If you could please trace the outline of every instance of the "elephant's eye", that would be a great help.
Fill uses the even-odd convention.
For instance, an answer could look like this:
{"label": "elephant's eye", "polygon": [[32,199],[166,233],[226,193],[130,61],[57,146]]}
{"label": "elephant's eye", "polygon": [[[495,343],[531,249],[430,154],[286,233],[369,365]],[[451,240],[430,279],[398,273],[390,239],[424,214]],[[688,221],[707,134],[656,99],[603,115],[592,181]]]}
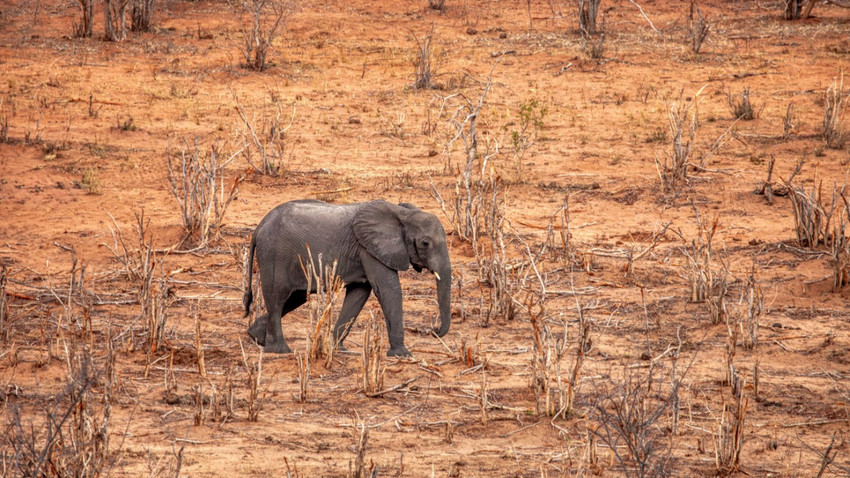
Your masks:
{"label": "elephant's eye", "polygon": [[430,247],[431,244],[430,243],[428,240],[424,240],[421,242],[421,246],[424,248],[426,248]]}

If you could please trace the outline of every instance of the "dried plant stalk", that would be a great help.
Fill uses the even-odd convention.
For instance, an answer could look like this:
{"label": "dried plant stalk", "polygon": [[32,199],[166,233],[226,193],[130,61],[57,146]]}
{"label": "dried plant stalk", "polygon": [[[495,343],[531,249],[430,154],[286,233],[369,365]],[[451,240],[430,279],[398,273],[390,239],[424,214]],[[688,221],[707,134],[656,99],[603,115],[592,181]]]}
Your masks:
{"label": "dried plant stalk", "polygon": [[832,84],[827,90],[825,94],[825,98],[824,115],[822,129],[823,138],[827,146],[834,149],[840,149],[844,147],[847,139],[847,135],[845,131],[843,122],[845,110],[844,100],[845,94],[843,88],[843,71],[841,71],[839,78],[834,80]]}
{"label": "dried plant stalk", "polygon": [[760,286],[755,277],[754,269],[747,275],[745,284],[744,295],[746,299],[746,315],[741,325],[741,330],[743,337],[743,347],[748,350],[755,349],[758,344],[758,335],[759,323],[764,311],[764,295]]}
{"label": "dried plant stalk", "polygon": [[383,353],[383,314],[372,309],[365,330],[362,356],[363,358],[363,367],[362,371],[363,389],[367,395],[371,395],[375,394],[383,389],[384,373],[386,367],[382,367]]}
{"label": "dried plant stalk", "polygon": [[258,421],[259,414],[262,409],[265,394],[260,392],[260,385],[262,378],[262,370],[263,350],[259,347],[259,354],[255,363],[249,363],[247,356],[240,340],[240,347],[242,354],[243,363],[247,374],[246,379],[249,393],[248,400],[248,420],[254,422]]}
{"label": "dried plant stalk", "polygon": [[715,460],[716,471],[722,476],[727,476],[737,471],[740,465],[740,460],[744,439],[744,426],[748,399],[743,396],[743,384],[738,389],[738,393],[733,395],[733,405],[724,403],[720,423],[718,427],[718,432],[714,434]]}
{"label": "dried plant stalk", "polygon": [[343,285],[342,281],[336,272],[337,268],[337,261],[330,265],[324,265],[322,253],[317,256],[316,263],[308,246],[308,257],[306,263],[301,261],[301,267],[307,281],[307,290],[316,292],[308,292],[310,327],[308,334],[309,359],[313,361],[323,361],[326,368],[330,369],[332,365],[334,352],[338,348],[338,344],[334,342],[333,333],[334,325],[331,320],[333,311]]}

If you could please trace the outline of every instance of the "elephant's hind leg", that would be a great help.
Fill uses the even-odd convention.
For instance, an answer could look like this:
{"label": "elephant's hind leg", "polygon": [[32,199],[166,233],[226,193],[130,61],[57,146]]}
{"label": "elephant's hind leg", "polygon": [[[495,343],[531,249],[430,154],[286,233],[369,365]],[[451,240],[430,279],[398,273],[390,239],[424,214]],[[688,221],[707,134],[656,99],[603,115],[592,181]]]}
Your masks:
{"label": "elephant's hind leg", "polygon": [[282,317],[306,302],[306,291],[302,290],[295,290],[288,294],[283,306],[273,308],[270,304],[268,308],[269,312],[258,318],[257,323],[265,316],[265,324],[266,328],[265,332],[264,349],[265,353],[290,353],[291,350],[287,344],[283,335],[281,321]]}
{"label": "elephant's hind leg", "polygon": [[268,313],[264,313],[256,318],[252,325],[248,329],[248,334],[257,344],[261,346],[265,345],[266,332],[267,328],[268,317]]}

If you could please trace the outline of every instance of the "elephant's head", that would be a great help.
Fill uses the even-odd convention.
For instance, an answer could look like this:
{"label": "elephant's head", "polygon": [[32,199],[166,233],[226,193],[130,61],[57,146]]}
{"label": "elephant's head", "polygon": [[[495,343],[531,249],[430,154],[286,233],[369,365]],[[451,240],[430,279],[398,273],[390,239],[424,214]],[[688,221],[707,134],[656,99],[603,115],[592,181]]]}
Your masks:
{"label": "elephant's head", "polygon": [[354,222],[354,233],[359,243],[372,255],[388,267],[397,271],[405,270],[412,265],[418,272],[425,268],[435,274],[437,287],[437,297],[440,311],[441,323],[440,329],[435,331],[440,338],[448,332],[451,318],[450,298],[451,286],[451,265],[447,247],[446,233],[437,217],[410,204],[395,205],[385,201],[378,200],[364,204],[357,213]]}

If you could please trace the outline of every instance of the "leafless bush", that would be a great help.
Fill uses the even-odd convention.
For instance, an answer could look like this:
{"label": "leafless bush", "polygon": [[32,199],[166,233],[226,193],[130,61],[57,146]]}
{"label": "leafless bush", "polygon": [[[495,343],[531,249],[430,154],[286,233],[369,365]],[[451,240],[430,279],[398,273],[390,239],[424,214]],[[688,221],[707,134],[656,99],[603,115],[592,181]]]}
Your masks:
{"label": "leafless bush", "polygon": [[168,159],[168,177],[170,189],[180,206],[182,222],[188,239],[203,247],[210,241],[218,238],[228,206],[238,192],[239,186],[245,175],[236,176],[229,184],[225,182],[225,169],[241,151],[240,150],[222,159],[221,151],[222,147],[217,144],[212,146],[206,155],[200,149],[196,137],[192,148],[184,141],[184,148],[181,153],[180,169],[175,170],[170,149],[167,153]]}
{"label": "leafless bush", "polygon": [[727,104],[733,116],[733,118],[747,121],[752,120],[758,117],[760,110],[757,110],[750,99],[750,89],[745,87],[740,96],[733,95],[731,92],[727,92]]}
{"label": "leafless bush", "polygon": [[377,476],[377,467],[373,464],[367,471],[366,455],[369,433],[369,428],[365,422],[360,419],[359,415],[356,416],[354,429],[360,432],[355,435],[357,438],[355,449],[355,455],[353,464],[349,461],[349,470],[346,478],[364,478]]}
{"label": "leafless bush", "polygon": [[259,354],[255,362],[250,363],[240,340],[240,347],[242,354],[243,364],[247,374],[246,378],[249,395],[248,396],[248,420],[252,422],[258,421],[259,414],[263,407],[268,385],[265,391],[261,392],[260,386],[262,379],[262,372],[263,350],[259,347]]}
{"label": "leafless bush", "polygon": [[[740,457],[745,435],[744,428],[746,411],[749,400],[743,396],[744,384],[739,382],[733,391],[733,404],[724,403],[718,430],[714,435],[715,463],[717,473],[721,476],[727,476],[737,471],[740,465]],[[740,380],[737,375],[733,378],[736,381]]]}
{"label": "leafless bush", "polygon": [[307,280],[307,291],[312,290],[315,284],[315,293],[308,293],[310,325],[308,331],[308,360],[313,361],[324,360],[325,367],[330,369],[333,361],[334,353],[338,346],[334,341],[334,325],[332,318],[334,307],[339,296],[343,284],[336,272],[337,264],[335,260],[331,265],[324,264],[322,254],[317,257],[315,263],[311,252],[308,247],[308,257],[301,264],[302,270]]}
{"label": "leafless bush", "polygon": [[126,37],[126,10],[129,0],[104,0],[104,12],[105,34],[105,40],[114,42],[123,41]]}
{"label": "leafless bush", "polygon": [[746,311],[741,326],[743,338],[743,347],[748,350],[755,349],[758,344],[758,332],[760,320],[764,312],[764,295],[760,285],[755,276],[755,272],[753,269],[746,278],[742,300],[746,300]]}
{"label": "leafless bush", "polygon": [[716,325],[722,323],[727,314],[725,301],[728,294],[728,267],[722,260],[715,257],[712,241],[720,222],[716,217],[711,224],[704,224],[698,211],[694,208],[697,225],[697,235],[690,240],[690,245],[681,248],[686,260],[684,267],[690,290],[690,301],[697,303],[707,302],[711,318],[711,323]]}
{"label": "leafless bush", "polygon": [[[164,344],[169,309],[174,301],[174,297],[168,282],[171,273],[166,274],[162,260],[156,258],[152,251],[151,261],[144,264],[139,290],[139,302],[141,306],[141,314],[145,322],[148,340],[147,346],[148,360],[152,359],[153,354]],[[156,268],[158,268],[160,277],[156,278]]]}
{"label": "leafless bush", "polygon": [[833,215],[838,204],[838,200],[843,195],[844,185],[840,188],[834,184],[831,203],[827,205],[822,193],[822,181],[818,186],[813,185],[811,191],[807,191],[804,185],[798,186],[792,183],[788,184],[794,219],[794,223],[797,241],[803,247],[815,248],[821,244],[831,247],[834,238],[832,224]]}
{"label": "leafless bush", "polygon": [[124,239],[123,234],[114,217],[108,213],[112,223],[109,229],[112,239],[112,245],[107,243],[103,244],[113,255],[116,260],[122,265],[126,279],[135,282],[141,280],[142,276],[148,271],[144,270],[149,264],[153,256],[154,247],[153,238],[149,231],[150,220],[145,220],[144,209],[139,212],[134,212],[135,221],[134,228],[137,237],[138,249],[129,248]]}
{"label": "leafless bush", "polygon": [[156,0],[132,0],[131,9],[131,23],[130,30],[136,32],[147,32],[151,30],[152,24],[152,18],[155,8]]}
{"label": "leafless bush", "polygon": [[785,141],[790,137],[794,130],[796,126],[794,122],[794,103],[789,101],[783,121],[783,133],[782,137]]}
{"label": "leafless bush", "polygon": [[285,172],[287,159],[291,156],[290,146],[287,141],[286,134],[294,123],[296,109],[294,104],[288,125],[282,125],[282,107],[278,104],[274,106],[273,110],[270,115],[264,106],[259,116],[255,113],[249,117],[235,93],[231,91],[241,122],[238,131],[245,145],[241,153],[248,163],[258,174],[280,176]]}
{"label": "leafless bush", "polygon": [[310,375],[310,358],[308,354],[302,354],[298,353],[296,357],[298,368],[299,394],[297,398],[300,403],[305,403],[308,397],[308,390]]}
{"label": "leafless bush", "polygon": [[[7,404],[7,420],[2,440],[2,452],[4,475],[13,476],[53,476],[94,477],[106,475],[120,456],[117,450],[110,449],[109,432],[111,413],[111,380],[107,380],[100,400],[95,399],[94,389],[104,377],[104,369],[96,369],[91,351],[84,346],[80,349],[73,343],[66,343],[66,362],[69,366],[67,383],[63,391],[58,394],[37,414],[30,412],[24,413],[16,404]],[[114,359],[110,355],[106,361]]]}
{"label": "leafless bush", "polygon": [[673,401],[672,395],[679,392],[674,385],[673,390],[665,391],[662,386],[663,381],[656,378],[654,367],[650,366],[646,374],[642,374],[636,369],[624,368],[623,380],[597,387],[597,395],[591,409],[591,415],[597,426],[591,431],[608,446],[614,456],[620,464],[624,476],[669,476],[672,457],[672,441],[668,439],[658,421],[666,414],[668,408]]}
{"label": "leafless bush", "polygon": [[578,15],[578,21],[579,31],[585,34],[597,34],[597,19],[601,0],[576,0],[577,11]]}
{"label": "leafless bush", "polygon": [[588,33],[582,29],[580,37],[582,51],[590,58],[596,60],[603,59],[605,54],[605,33],[594,34]]}
{"label": "leafless bush", "polygon": [[79,5],[81,17],[80,18],[80,23],[73,22],[73,36],[79,38],[89,38],[93,36],[94,4],[94,0],[77,0],[77,4]]}
{"label": "leafless bush", "polygon": [[[491,175],[487,196],[483,197],[481,206],[485,207],[484,220],[487,236],[472,242],[478,268],[479,282],[481,286],[483,326],[489,325],[491,318],[513,319],[517,312],[514,297],[517,291],[516,271],[512,270],[508,261],[507,251],[504,238],[505,218],[504,185],[500,178]],[[482,285],[487,285],[486,291]]]}
{"label": "leafless bush", "polygon": [[551,216],[547,228],[547,237],[545,245],[546,250],[549,251],[549,258],[555,258],[563,263],[564,269],[569,269],[571,264],[576,261],[576,251],[572,243],[572,235],[570,229],[569,195],[568,194],[563,197],[561,205]]}
{"label": "leafless bush", "polygon": [[699,125],[698,114],[698,93],[693,99],[685,101],[680,93],[679,103],[673,103],[668,106],[668,122],[671,134],[671,151],[667,153],[665,158],[661,162],[656,157],[656,166],[664,191],[669,192],[677,190],[681,184],[688,182],[688,170],[691,152]]}
{"label": "leafless bush", "polygon": [[[441,99],[440,116],[446,111],[452,110],[447,121],[453,131],[444,149],[446,160],[444,167],[446,172],[451,172],[453,168],[451,151],[456,141],[461,140],[464,146],[464,169],[457,173],[454,190],[450,193],[452,213],[448,212],[445,202],[436,187],[432,185],[432,194],[440,204],[443,211],[448,217],[456,233],[464,240],[476,242],[481,227],[480,206],[486,185],[488,166],[489,161],[498,154],[498,144],[488,143],[486,153],[479,157],[479,142],[477,122],[492,84],[492,69],[481,95],[476,102],[459,93]],[[455,107],[449,106],[455,102],[461,103]],[[491,169],[490,179],[494,176]]]}
{"label": "leafless bush", "polygon": [[238,17],[239,27],[241,38],[240,50],[248,68],[258,71],[263,71],[267,66],[267,58],[270,50],[273,50],[273,42],[285,27],[288,20],[295,11],[297,3],[293,0],[229,0],[231,8]]}
{"label": "leafless bush", "polygon": [[385,366],[382,367],[383,347],[382,332],[384,327],[383,322],[383,314],[379,312],[376,314],[374,310],[370,310],[370,317],[365,328],[362,356],[363,357],[362,382],[364,393],[368,395],[375,394],[379,392],[383,389]]}
{"label": "leafless bush", "polygon": [[842,191],[840,197],[843,203],[842,211],[838,216],[834,224],[830,252],[833,268],[833,291],[837,292],[850,281],[850,242],[846,234],[848,223],[850,223],[850,205],[847,200]]}
{"label": "leafless bush", "polygon": [[705,19],[696,0],[691,0],[689,8],[688,25],[688,37],[691,48],[694,54],[699,54],[703,43],[707,37],[710,30],[710,25]]}
{"label": "leafless bush", "polygon": [[434,36],[434,23],[432,23],[430,31],[421,40],[413,33],[414,40],[416,44],[416,50],[413,63],[415,68],[414,75],[415,73],[414,89],[431,89],[435,85],[431,82],[436,73],[435,66],[432,62],[433,60],[432,43]]}
{"label": "leafless bush", "polygon": [[[568,354],[571,343],[567,322],[563,320],[545,320],[537,314],[530,314],[534,344],[532,358],[532,382],[531,387],[534,392],[537,414],[545,414],[555,419],[559,417],[566,419],[573,413],[585,355],[590,349],[590,321],[586,316],[584,307],[578,304],[578,335],[575,339],[575,355],[570,368],[564,369],[563,358]],[[555,332],[556,327],[562,330],[562,335]]]}
{"label": "leafless bush", "polygon": [[845,94],[843,88],[843,71],[841,71],[839,79],[834,79],[832,84],[827,90],[825,94],[825,99],[824,116],[822,130],[822,134],[826,144],[829,148],[840,149],[844,147],[847,137],[843,122],[845,110],[844,100]]}

